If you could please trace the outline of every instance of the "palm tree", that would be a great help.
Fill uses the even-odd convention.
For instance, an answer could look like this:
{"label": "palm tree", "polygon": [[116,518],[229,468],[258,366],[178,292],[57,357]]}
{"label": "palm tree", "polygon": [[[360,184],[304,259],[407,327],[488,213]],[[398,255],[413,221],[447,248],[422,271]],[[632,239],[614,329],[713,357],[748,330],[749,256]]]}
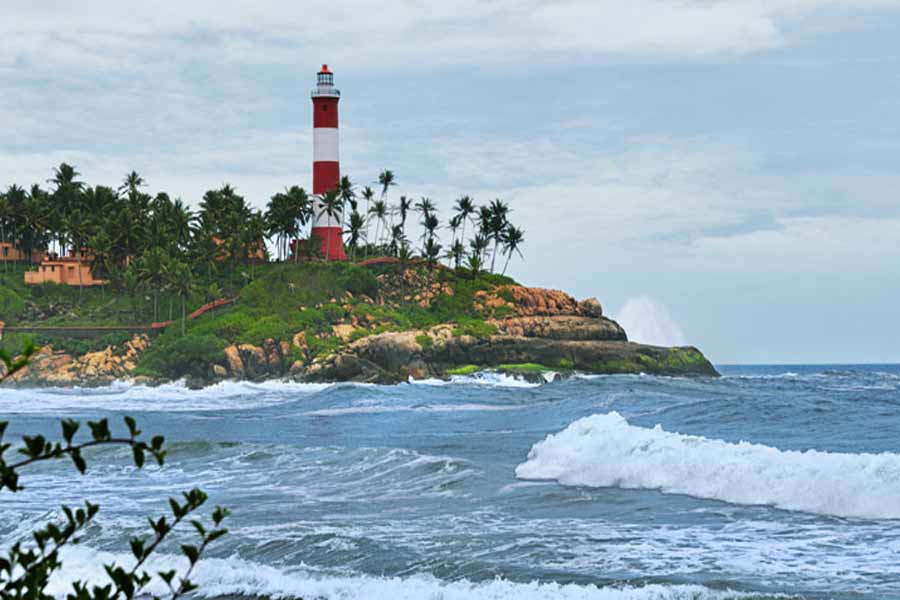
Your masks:
{"label": "palm tree", "polygon": [[[111,273],[114,269],[114,265],[112,261],[114,250],[114,245],[112,239],[106,230],[101,228],[88,240],[88,244],[92,251],[93,255],[90,267],[93,274],[97,274],[100,278],[109,279]],[[101,286],[101,293],[105,296],[105,286]]]}
{"label": "palm tree", "polygon": [[[287,191],[289,211],[295,222],[295,236],[299,237],[308,224],[312,222],[314,215],[314,204],[307,193],[302,187],[293,186]],[[294,257],[295,263],[299,261],[299,243],[298,239],[295,246]]]}
{"label": "palm tree", "polygon": [[361,194],[366,201],[366,210],[365,208],[366,222],[365,233],[364,237],[366,245],[365,256],[368,257],[368,247],[369,243],[368,232],[369,232],[368,223],[369,223],[368,216],[371,210],[370,205],[374,196],[374,190],[370,187],[366,186]]}
{"label": "palm tree", "polygon": [[370,212],[370,218],[377,219],[376,228],[375,246],[379,245],[380,241],[380,237],[381,225],[385,222],[385,218],[387,213],[387,206],[384,200],[377,200],[372,205]]}
{"label": "palm tree", "polygon": [[297,235],[297,221],[291,200],[287,193],[275,193],[267,204],[265,216],[267,237],[275,237],[279,260],[283,260],[287,252],[288,240]]}
{"label": "palm tree", "polygon": [[127,191],[129,195],[137,194],[140,187],[145,187],[145,181],[136,171],[132,171],[125,176],[122,183],[119,188],[119,192]]}
{"label": "palm tree", "polygon": [[79,303],[82,299],[83,291],[83,276],[81,267],[85,248],[85,243],[90,234],[90,224],[87,215],[77,208],[70,211],[65,220],[65,226],[68,231],[73,245],[77,268],[79,284]]}
{"label": "palm tree", "polygon": [[510,211],[509,206],[504,202],[499,199],[492,201],[489,207],[490,216],[488,224],[490,235],[494,243],[491,265],[491,272],[495,272],[495,262],[499,247],[508,224],[508,215]]}
{"label": "palm tree", "polygon": [[355,259],[356,252],[366,221],[362,215],[357,210],[353,210],[350,214],[348,222],[348,229],[343,232],[350,235],[349,236],[348,242],[351,249],[351,260]]}
{"label": "palm tree", "polygon": [[194,289],[193,273],[187,264],[177,261],[170,261],[166,266],[166,276],[167,284],[181,300],[181,330],[182,338],[186,333],[186,303]]}
{"label": "palm tree", "polygon": [[394,173],[390,170],[386,169],[380,173],[378,178],[378,182],[382,187],[381,198],[384,199],[385,198],[390,187],[395,186],[396,184]]}
{"label": "palm tree", "polygon": [[459,217],[462,227],[462,238],[465,239],[465,233],[466,223],[471,217],[471,216],[475,211],[475,207],[472,199],[468,196],[463,196],[456,201],[455,209],[458,217]]}
{"label": "palm tree", "polygon": [[405,242],[405,236],[402,225],[398,224],[391,227],[391,235],[389,249],[389,254],[396,256],[400,245]]}
{"label": "palm tree", "polygon": [[471,251],[468,260],[469,268],[472,270],[473,276],[476,276],[482,267],[484,262],[483,257],[485,249],[489,246],[489,240],[485,235],[477,234],[469,243]]}
{"label": "palm tree", "polygon": [[462,221],[461,217],[457,214],[450,218],[449,223],[448,223],[452,234],[452,238],[451,245],[456,242],[457,235],[457,231],[460,227]]}
{"label": "palm tree", "polygon": [[520,247],[524,242],[524,231],[510,224],[506,228],[503,235],[503,248],[506,255],[506,259],[502,273],[505,275],[508,265],[513,254],[517,252],[522,259],[523,257]]}
{"label": "palm tree", "polygon": [[451,247],[448,253],[448,258],[452,261],[454,268],[459,269],[465,252],[465,248],[461,240],[457,239]]}
{"label": "palm tree", "polygon": [[432,272],[440,255],[440,252],[442,247],[433,237],[429,237],[426,241],[423,254],[426,260],[426,264],[429,272]]}
{"label": "palm tree", "polygon": [[341,177],[338,188],[342,203],[346,206],[348,203],[350,206],[352,211],[356,211],[358,208],[354,186],[349,177],[345,175]]}
{"label": "palm tree", "polygon": [[435,236],[435,232],[439,225],[438,217],[433,213],[425,213],[421,222],[424,229],[424,231],[421,237],[424,239],[433,239]]}
{"label": "palm tree", "polygon": [[48,182],[55,186],[53,193],[53,204],[51,217],[52,221],[52,228],[59,246],[60,254],[64,253],[68,238],[65,222],[70,212],[80,207],[81,203],[81,197],[84,186],[77,178],[80,174],[75,167],[62,162],[54,171],[54,175]]}
{"label": "palm tree", "polygon": [[152,247],[143,254],[138,262],[137,273],[144,282],[151,287],[154,302],[153,303],[154,322],[158,320],[158,308],[160,291],[165,283],[165,266],[169,259],[159,247]]}
{"label": "palm tree", "polygon": [[435,207],[433,203],[429,198],[425,197],[421,197],[419,201],[415,205],[416,210],[420,212],[424,217],[434,212],[435,211]]}

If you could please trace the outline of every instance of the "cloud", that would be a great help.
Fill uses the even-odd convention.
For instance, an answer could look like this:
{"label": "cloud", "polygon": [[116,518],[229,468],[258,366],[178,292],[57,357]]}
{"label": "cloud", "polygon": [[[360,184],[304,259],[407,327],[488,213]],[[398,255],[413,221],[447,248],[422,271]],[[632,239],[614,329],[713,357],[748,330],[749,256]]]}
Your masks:
{"label": "cloud", "polygon": [[0,64],[9,67],[24,63],[109,71],[151,59],[163,62],[190,49],[194,60],[257,64],[297,62],[313,51],[349,69],[400,71],[449,66],[515,65],[528,58],[532,67],[538,62],[609,56],[686,60],[747,53],[788,44],[786,29],[812,15],[828,11],[842,13],[897,6],[895,0],[631,0],[566,0],[555,2],[532,0],[461,0],[450,3],[422,3],[411,0],[357,0],[341,2],[287,2],[271,0],[225,4],[211,0],[174,4],[167,2],[122,3],[111,0],[89,0],[77,3],[21,3],[14,8],[15,16],[0,25]]}

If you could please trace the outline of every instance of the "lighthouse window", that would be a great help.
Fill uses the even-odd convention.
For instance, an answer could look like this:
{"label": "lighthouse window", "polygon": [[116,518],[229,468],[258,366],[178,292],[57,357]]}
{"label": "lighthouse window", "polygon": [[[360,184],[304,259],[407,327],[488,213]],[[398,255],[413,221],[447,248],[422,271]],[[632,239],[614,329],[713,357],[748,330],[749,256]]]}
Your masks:
{"label": "lighthouse window", "polygon": [[327,104],[323,104],[322,107],[322,111],[325,112],[327,111]]}

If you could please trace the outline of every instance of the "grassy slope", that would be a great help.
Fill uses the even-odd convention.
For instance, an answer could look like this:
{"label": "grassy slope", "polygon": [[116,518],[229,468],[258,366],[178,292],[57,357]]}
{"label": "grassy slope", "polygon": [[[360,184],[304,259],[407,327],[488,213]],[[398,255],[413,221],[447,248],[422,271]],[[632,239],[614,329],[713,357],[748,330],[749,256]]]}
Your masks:
{"label": "grassy slope", "polygon": [[[343,343],[334,333],[332,325],[357,323],[351,340],[386,331],[422,329],[441,323],[457,322],[454,333],[485,337],[496,331],[482,319],[492,316],[506,316],[501,312],[479,313],[472,302],[475,292],[514,282],[506,277],[484,274],[473,280],[468,274],[438,269],[431,278],[419,267],[412,283],[401,277],[398,265],[362,267],[346,263],[266,264],[253,269],[253,280],[247,283],[249,268],[221,276],[215,281],[198,279],[195,293],[188,304],[189,311],[212,299],[208,288],[214,283],[219,296],[238,296],[238,303],[206,314],[186,324],[186,335],[182,337],[180,320],[154,340],[139,362],[139,374],[176,378],[188,375],[204,377],[211,363],[221,359],[223,349],[230,344],[261,344],[267,339],[290,342],[298,332],[305,332],[307,349],[294,348],[292,359],[311,359],[334,351]],[[152,302],[147,294],[134,298],[98,289],[84,289],[79,300],[79,288],[50,285],[27,287],[22,282],[21,266],[6,274],[0,265],[0,319],[10,324],[28,324],[21,316],[29,304],[54,314],[36,325],[96,325],[147,324],[153,319]],[[645,357],[618,364],[614,361],[593,365],[593,372],[634,373],[650,370],[676,370],[706,361],[702,354],[684,350],[672,350],[662,361]],[[34,341],[78,354],[125,342],[128,334],[116,334],[99,339],[83,340],[45,338]],[[160,320],[180,316],[180,300],[165,293],[160,296]],[[426,309],[421,307],[414,296],[433,284],[444,286]],[[19,335],[7,334],[0,346],[14,354],[24,342]],[[540,371],[550,368],[543,365],[506,365],[499,368]],[[449,374],[473,373],[479,366],[465,365]],[[569,368],[573,365],[560,363],[557,367]]]}
{"label": "grassy slope", "polygon": [[293,359],[310,359],[332,352],[343,343],[332,330],[333,325],[359,323],[352,334],[352,340],[381,332],[425,328],[444,322],[457,322],[459,331],[474,335],[489,335],[494,330],[480,319],[486,316],[475,311],[473,301],[475,292],[513,281],[496,275],[482,275],[475,279],[445,271],[436,271],[431,282],[449,286],[451,293],[438,295],[427,309],[420,307],[413,297],[429,282],[427,273],[421,269],[416,270],[417,283],[402,284],[398,266],[362,267],[345,263],[271,264],[260,271],[256,279],[241,289],[235,305],[209,313],[187,323],[186,336],[182,337],[179,322],[154,341],[139,363],[139,373],[177,378],[186,375],[203,376],[208,365],[229,344],[261,344],[267,339],[290,342],[298,332],[305,332],[307,348],[303,351],[295,347]]}

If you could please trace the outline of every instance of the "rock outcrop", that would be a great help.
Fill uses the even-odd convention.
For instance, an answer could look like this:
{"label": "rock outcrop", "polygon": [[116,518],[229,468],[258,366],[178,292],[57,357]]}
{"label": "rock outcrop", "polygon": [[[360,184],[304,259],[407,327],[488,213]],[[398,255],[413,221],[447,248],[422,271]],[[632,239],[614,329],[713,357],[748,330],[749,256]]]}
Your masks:
{"label": "rock outcrop", "polygon": [[46,385],[103,385],[119,379],[128,379],[132,377],[139,356],[147,347],[149,343],[147,336],[139,335],[117,347],[108,346],[103,350],[76,356],[61,350],[57,350],[51,345],[43,347],[32,359],[29,365],[13,375],[12,381],[19,384]]}
{"label": "rock outcrop", "polygon": [[539,365],[551,369],[609,374],[642,372],[665,375],[716,376],[716,371],[700,351],[693,347],[667,348],[617,341],[554,338],[514,335],[496,335],[484,338],[468,336],[453,336],[448,326],[440,326],[427,331],[386,333],[359,340],[342,351],[325,359],[315,361],[299,375],[299,379],[310,381],[333,381],[344,380],[386,383],[402,382],[409,378],[444,377],[455,368],[471,365],[487,369],[507,366],[507,370],[516,370],[515,365]]}
{"label": "rock outcrop", "polygon": [[[375,334],[352,341],[360,330],[375,329],[377,324],[369,319],[335,324],[328,333],[299,332],[284,340],[266,339],[261,345],[233,344],[226,347],[219,360],[207,366],[205,378],[187,382],[194,387],[225,379],[258,380],[289,377],[304,381],[352,381],[390,383],[429,377],[445,377],[459,370],[496,369],[511,371],[548,371],[602,373],[645,373],[666,375],[717,376],[715,369],[696,347],[666,348],[630,343],[624,330],[614,321],[604,317],[600,303],[595,298],[579,301],[562,291],[518,286],[502,286],[490,292],[475,293],[474,310],[492,317],[475,329],[448,323],[426,329]],[[14,381],[24,384],[70,385],[95,385],[133,377],[138,358],[150,343],[145,336],[137,336],[125,344],[77,356],[45,346],[28,367],[15,375]],[[411,299],[422,305],[447,291],[435,284]],[[332,354],[320,356],[324,338],[340,344]]]}
{"label": "rock outcrop", "polygon": [[601,317],[560,316],[556,317],[520,317],[487,321],[497,327],[499,333],[503,335],[532,338],[542,338],[577,341],[627,341],[627,336],[624,330],[614,321]]}

